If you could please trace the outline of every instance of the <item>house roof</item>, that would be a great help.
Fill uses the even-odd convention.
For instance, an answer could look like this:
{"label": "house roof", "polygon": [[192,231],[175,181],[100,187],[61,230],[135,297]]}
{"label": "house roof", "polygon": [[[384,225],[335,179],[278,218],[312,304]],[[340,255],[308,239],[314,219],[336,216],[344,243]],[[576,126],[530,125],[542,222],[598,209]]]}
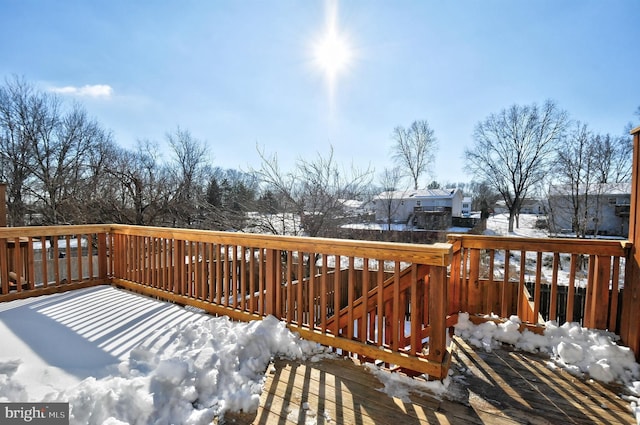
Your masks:
{"label": "house roof", "polygon": [[413,190],[387,191],[383,192],[376,196],[376,199],[447,199],[451,199],[461,190],[457,188],[452,188],[450,189],[423,189]]}
{"label": "house roof", "polygon": [[[583,188],[580,189],[580,194],[587,192],[590,194],[611,195],[630,195],[631,191],[631,182],[626,182],[622,183],[594,183],[589,186],[589,190],[587,191]],[[551,185],[549,191],[549,196],[563,196],[571,194],[571,185],[566,184],[564,185]]]}

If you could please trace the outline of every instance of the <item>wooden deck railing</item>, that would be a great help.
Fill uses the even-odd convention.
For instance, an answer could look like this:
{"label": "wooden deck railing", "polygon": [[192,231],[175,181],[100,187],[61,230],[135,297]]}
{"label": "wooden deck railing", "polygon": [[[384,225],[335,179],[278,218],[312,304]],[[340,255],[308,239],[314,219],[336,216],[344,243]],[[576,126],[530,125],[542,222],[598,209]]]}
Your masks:
{"label": "wooden deck railing", "polygon": [[110,282],[108,267],[107,235],[112,226],[102,225],[83,226],[33,227],[0,227],[0,301],[5,301],[65,291]]}
{"label": "wooden deck railing", "polygon": [[450,278],[449,313],[461,311],[479,314],[494,314],[504,318],[515,315],[532,324],[540,324],[547,320],[576,321],[587,327],[620,332],[621,295],[624,286],[625,266],[630,245],[629,241],[584,240],[551,238],[543,239],[465,235],[450,235],[449,241],[454,247]]}
{"label": "wooden deck railing", "polygon": [[303,337],[334,348],[341,353],[442,378],[446,376],[450,356],[446,345],[447,267],[451,260],[452,250],[450,244],[420,245],[274,236],[161,228],[114,225],[110,226],[85,226],[0,228],[0,263],[1,301],[107,283],[111,283],[148,295],[187,305],[193,305],[214,314],[227,315],[236,320],[250,320],[274,314]]}

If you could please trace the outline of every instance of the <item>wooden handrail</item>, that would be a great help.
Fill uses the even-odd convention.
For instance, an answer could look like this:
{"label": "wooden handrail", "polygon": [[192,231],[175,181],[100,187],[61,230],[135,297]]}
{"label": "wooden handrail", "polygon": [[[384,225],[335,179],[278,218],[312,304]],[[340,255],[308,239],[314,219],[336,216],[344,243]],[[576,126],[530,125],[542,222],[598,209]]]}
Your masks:
{"label": "wooden handrail", "polygon": [[259,247],[278,250],[287,250],[294,246],[298,250],[326,254],[372,258],[383,258],[390,261],[401,261],[429,265],[446,266],[450,264],[452,256],[452,249],[449,243],[437,243],[431,245],[381,242],[375,241],[357,241],[341,239],[319,238],[226,232],[202,230],[139,226],[111,225],[110,229],[120,234],[190,240],[196,242],[206,242],[214,239],[222,244],[233,244],[251,247]]}
{"label": "wooden handrail", "polygon": [[49,236],[61,236],[92,233],[108,233],[112,231],[114,225],[104,224],[88,224],[86,225],[75,225],[53,226],[36,226],[8,227],[0,228],[0,238],[34,237]]}
{"label": "wooden handrail", "polygon": [[570,254],[599,255],[624,256],[627,249],[629,249],[631,242],[627,240],[583,239],[567,238],[534,238],[491,236],[456,234],[447,235],[449,240],[458,251],[462,245],[466,248],[487,249],[495,249],[515,251],[523,251],[560,252]]}

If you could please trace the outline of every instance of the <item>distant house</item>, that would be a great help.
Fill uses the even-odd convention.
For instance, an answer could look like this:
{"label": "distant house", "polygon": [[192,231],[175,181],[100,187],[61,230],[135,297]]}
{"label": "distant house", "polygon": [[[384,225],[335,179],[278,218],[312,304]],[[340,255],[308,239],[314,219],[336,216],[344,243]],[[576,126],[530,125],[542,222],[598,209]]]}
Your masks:
{"label": "distant house", "polygon": [[463,199],[461,212],[463,217],[467,217],[471,215],[472,209],[472,198],[470,197],[464,197]]}
{"label": "distant house", "polygon": [[365,202],[359,200],[349,199],[340,199],[339,201],[343,206],[345,210],[348,214],[353,215],[364,214],[366,211],[365,206]]}
{"label": "distant house", "polygon": [[376,221],[400,223],[412,223],[417,214],[427,212],[448,213],[454,217],[462,217],[462,211],[463,197],[461,189],[431,189],[396,191],[390,191],[382,192],[373,199],[373,205],[375,213]]}
{"label": "distant house", "polygon": [[[546,210],[544,202],[540,200],[532,198],[526,198],[522,201],[522,205],[520,211],[521,214],[545,214]],[[508,213],[508,209],[504,200],[500,200],[495,203],[494,211],[497,213]]]}
{"label": "distant house", "polygon": [[[586,234],[609,235],[627,237],[629,230],[629,222],[631,191],[631,182],[612,184],[608,183],[591,185],[588,191],[582,190],[578,198],[580,223]],[[550,224],[557,233],[573,233],[577,230],[573,227],[574,216],[574,210],[571,193],[571,187],[567,185],[551,185],[549,193]]]}

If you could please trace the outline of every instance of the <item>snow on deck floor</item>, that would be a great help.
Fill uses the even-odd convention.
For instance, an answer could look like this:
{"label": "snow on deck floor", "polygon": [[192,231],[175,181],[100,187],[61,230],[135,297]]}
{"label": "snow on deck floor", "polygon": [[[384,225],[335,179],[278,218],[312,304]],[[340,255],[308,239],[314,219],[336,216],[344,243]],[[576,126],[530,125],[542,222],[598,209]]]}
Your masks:
{"label": "snow on deck floor", "polygon": [[211,423],[212,419],[228,410],[256,409],[268,362],[275,356],[302,359],[323,354],[324,349],[317,344],[302,340],[289,332],[283,324],[272,317],[249,323],[235,323],[226,318],[217,318],[107,286],[86,289],[0,304],[0,338],[3,344],[0,354],[0,402],[49,401],[71,402],[71,423],[85,424],[120,423]]}
{"label": "snow on deck floor", "polygon": [[[217,318],[108,286],[103,286],[0,304],[0,402],[33,401],[57,401],[71,403],[71,424],[162,424],[166,423],[205,424],[228,411],[256,411],[268,364],[275,357],[303,360],[330,355],[317,344],[302,340],[287,330],[284,324],[272,317],[249,323],[232,322],[226,317]],[[605,382],[616,381],[626,385],[634,394],[640,392],[639,367],[628,349],[616,345],[610,334],[588,331],[573,323],[559,327],[550,323],[544,336],[517,332],[517,317],[502,324],[472,325],[462,313],[455,332],[477,346],[489,350],[498,343],[508,342],[524,350],[549,352],[556,364],[577,374],[586,373]],[[377,374],[384,383],[388,394],[397,398],[397,374]],[[424,386],[427,391],[437,392],[438,388]],[[631,397],[632,407],[636,408],[638,400]],[[411,386],[404,382],[402,392]]]}

